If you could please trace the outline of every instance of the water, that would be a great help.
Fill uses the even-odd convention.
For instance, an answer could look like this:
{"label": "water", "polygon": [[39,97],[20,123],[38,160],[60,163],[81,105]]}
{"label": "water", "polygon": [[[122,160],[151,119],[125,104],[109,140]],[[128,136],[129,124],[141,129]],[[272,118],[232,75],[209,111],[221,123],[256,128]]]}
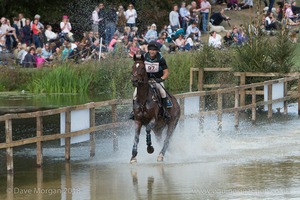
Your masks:
{"label": "water", "polygon": [[[299,148],[300,134],[300,126],[297,114],[297,105],[289,105],[289,116],[275,115],[272,120],[266,120],[265,114],[258,122],[256,126],[252,125],[248,116],[241,122],[238,131],[233,126],[234,115],[230,114],[223,116],[223,132],[217,132],[217,116],[205,117],[204,128],[198,124],[197,119],[186,119],[177,129],[166,154],[164,163],[157,163],[156,158],[163,144],[152,137],[155,150],[154,154],[147,154],[145,132],[141,134],[138,149],[138,163],[134,165],[129,164],[133,141],[133,122],[128,130],[119,130],[119,151],[114,152],[112,146],[112,138],[97,133],[96,156],[90,160],[88,143],[76,144],[71,147],[71,162],[64,162],[64,148],[55,143],[45,143],[44,154],[44,164],[42,169],[36,169],[35,145],[28,145],[24,147],[14,149],[14,158],[15,172],[12,176],[6,174],[5,162],[0,163],[0,199],[76,199],[80,200],[89,199],[124,199],[128,200],[143,199],[175,200],[186,199],[300,199],[300,152]],[[5,150],[0,150],[0,160],[5,161]]]}

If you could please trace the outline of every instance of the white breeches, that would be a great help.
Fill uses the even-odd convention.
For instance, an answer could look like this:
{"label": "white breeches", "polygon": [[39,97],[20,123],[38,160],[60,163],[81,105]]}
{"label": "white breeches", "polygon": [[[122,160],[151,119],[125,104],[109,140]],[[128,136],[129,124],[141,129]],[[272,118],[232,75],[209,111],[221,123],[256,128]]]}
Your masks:
{"label": "white breeches", "polygon": [[[163,89],[164,85],[162,81],[161,83],[156,83],[156,87],[159,91],[161,95],[162,98],[166,98],[166,91]],[[133,100],[136,100],[137,91],[137,87],[136,87],[133,94]]]}

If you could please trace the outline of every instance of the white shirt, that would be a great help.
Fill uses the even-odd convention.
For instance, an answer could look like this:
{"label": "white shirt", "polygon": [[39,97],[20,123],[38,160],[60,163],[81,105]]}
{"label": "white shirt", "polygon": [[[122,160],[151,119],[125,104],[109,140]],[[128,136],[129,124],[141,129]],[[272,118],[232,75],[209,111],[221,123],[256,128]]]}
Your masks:
{"label": "white shirt", "polygon": [[209,13],[210,9],[209,9],[211,6],[209,2],[207,1],[202,1],[201,4],[201,8],[207,8],[205,10],[201,10],[202,13]]}
{"label": "white shirt", "polygon": [[47,40],[48,41],[52,39],[56,39],[57,38],[57,34],[52,31],[48,30],[46,30],[45,33]]}
{"label": "white shirt", "polygon": [[172,26],[179,26],[180,25],[179,20],[179,13],[175,11],[171,11],[169,15],[169,19],[171,27]]}
{"label": "white shirt", "polygon": [[70,22],[67,22],[67,24],[65,27],[65,22],[60,22],[60,26],[62,34],[63,33],[69,33],[70,32],[72,28]]}
{"label": "white shirt", "polygon": [[101,21],[103,19],[99,18],[98,13],[95,9],[92,13],[92,18],[93,24],[98,24],[100,20]]}
{"label": "white shirt", "polygon": [[211,46],[215,47],[216,48],[220,48],[222,43],[222,39],[221,35],[218,34],[217,33],[215,38],[212,36],[209,37],[209,40],[208,45]]}
{"label": "white shirt", "polygon": [[130,10],[129,8],[127,11],[126,9],[125,16],[127,20],[127,23],[131,24],[135,24],[137,16],[136,10],[134,9]]}

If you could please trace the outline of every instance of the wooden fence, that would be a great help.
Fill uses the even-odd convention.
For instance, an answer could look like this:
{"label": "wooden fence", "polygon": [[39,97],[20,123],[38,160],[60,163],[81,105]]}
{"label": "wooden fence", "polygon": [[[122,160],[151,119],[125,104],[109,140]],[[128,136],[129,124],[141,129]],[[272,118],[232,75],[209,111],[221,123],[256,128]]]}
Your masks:
{"label": "wooden fence", "polygon": [[[64,138],[65,138],[65,159],[70,160],[71,137],[80,135],[90,133],[90,155],[92,158],[95,154],[95,132],[100,130],[111,129],[122,126],[134,125],[129,122],[117,122],[117,105],[130,105],[133,100],[109,100],[111,101],[98,102],[94,102],[82,105],[66,107],[57,109],[33,112],[29,113],[11,114],[0,116],[0,121],[5,121],[5,129],[6,139],[5,143],[0,143],[0,149],[6,149],[7,165],[7,172],[13,172],[13,147],[22,146],[28,144],[36,143],[36,161],[38,167],[42,166],[43,161],[42,142]],[[234,122],[235,127],[238,127],[239,123],[239,112],[250,108],[252,112],[252,121],[256,122],[256,110],[257,106],[268,105],[268,118],[272,118],[272,103],[284,102],[284,114],[287,114],[287,101],[294,98],[298,99],[298,114],[300,114],[300,103],[299,99],[300,93],[300,81],[299,76],[296,76],[262,82],[222,89],[207,91],[203,91],[193,92],[175,95],[180,103],[182,116],[181,119],[183,119],[185,106],[185,99],[191,97],[199,97],[199,109],[198,114],[192,117],[199,117],[200,121],[203,121],[205,115],[211,115],[216,114],[218,118],[217,123],[219,131],[222,129],[222,114],[228,112],[234,112],[235,119]],[[36,118],[36,137],[29,138],[13,141],[12,120],[15,119],[24,119],[26,118]],[[43,135],[43,117],[58,114],[65,113],[65,134],[57,133],[49,135]],[[71,132],[71,111],[89,109],[90,111],[90,128],[78,131]],[[100,125],[95,125],[95,109],[104,106],[111,106],[112,118],[111,123]],[[272,85],[283,81],[284,85],[284,97],[282,98],[272,100]],[[257,87],[261,87],[266,85],[268,88],[268,101],[257,101],[256,98]],[[217,109],[213,110],[206,110],[205,96],[216,96],[217,102]],[[240,95],[243,94],[246,89],[251,89],[252,100],[250,104],[246,105],[241,105],[240,100]],[[234,96],[234,107],[230,108],[223,108],[223,96],[230,94]],[[290,93],[287,92],[287,86],[288,82],[298,80],[298,90]],[[114,149],[117,149],[117,137],[115,133],[113,133],[113,145]]]}

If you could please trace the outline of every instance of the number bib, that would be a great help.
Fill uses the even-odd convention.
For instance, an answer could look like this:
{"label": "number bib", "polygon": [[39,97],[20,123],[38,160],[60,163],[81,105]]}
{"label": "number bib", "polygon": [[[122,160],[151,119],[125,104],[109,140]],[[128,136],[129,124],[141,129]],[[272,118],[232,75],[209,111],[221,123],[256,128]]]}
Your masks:
{"label": "number bib", "polygon": [[159,72],[159,63],[157,62],[152,63],[150,62],[145,61],[144,64],[145,64],[146,72],[149,73],[155,73]]}

